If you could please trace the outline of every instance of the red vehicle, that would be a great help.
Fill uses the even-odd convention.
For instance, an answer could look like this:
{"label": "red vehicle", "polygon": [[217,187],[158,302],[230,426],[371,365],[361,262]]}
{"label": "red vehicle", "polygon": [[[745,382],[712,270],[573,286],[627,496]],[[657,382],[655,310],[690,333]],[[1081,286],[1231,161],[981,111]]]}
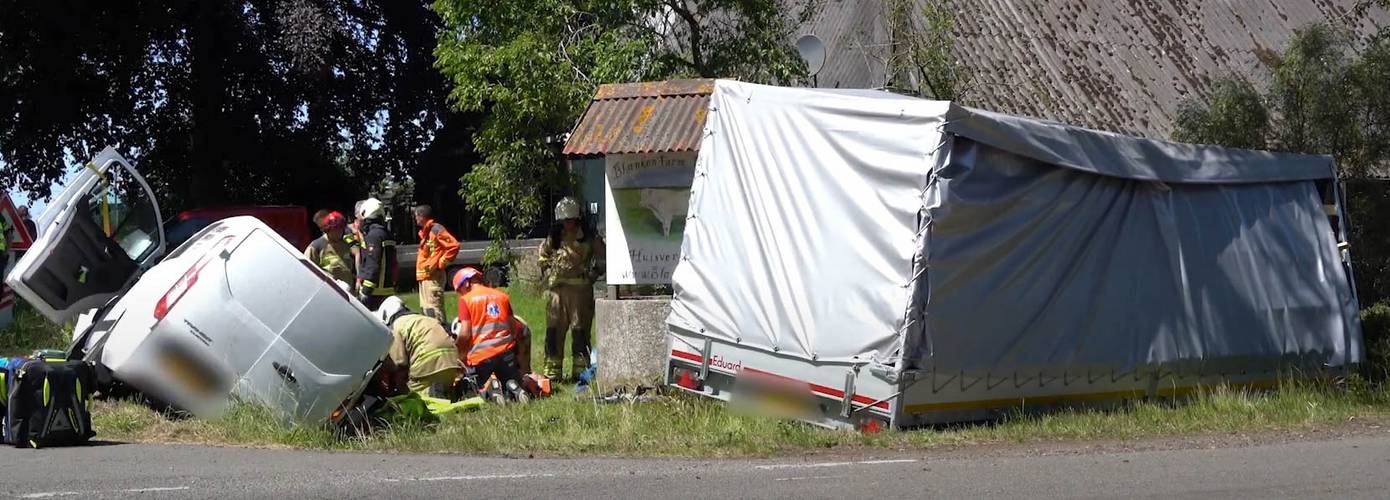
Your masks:
{"label": "red vehicle", "polygon": [[213,222],[230,217],[246,215],[255,217],[263,222],[297,248],[303,249],[311,242],[314,236],[310,229],[307,210],[301,206],[231,206],[227,207],[203,208],[186,211],[180,213],[165,223],[165,230],[168,242],[168,248],[176,248],[188,238]]}

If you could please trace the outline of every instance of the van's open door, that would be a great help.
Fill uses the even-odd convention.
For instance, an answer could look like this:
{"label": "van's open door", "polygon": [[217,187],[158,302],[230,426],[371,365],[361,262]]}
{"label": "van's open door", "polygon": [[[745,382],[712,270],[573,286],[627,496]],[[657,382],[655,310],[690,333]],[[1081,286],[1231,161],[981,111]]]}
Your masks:
{"label": "van's open door", "polygon": [[65,323],[83,312],[102,305],[127,290],[143,271],[158,261],[165,251],[165,241],[158,204],[148,184],[114,149],[108,147],[87,164],[86,168],[48,208],[42,220],[50,221],[42,235],[15,265],[5,282],[22,298],[55,323]]}

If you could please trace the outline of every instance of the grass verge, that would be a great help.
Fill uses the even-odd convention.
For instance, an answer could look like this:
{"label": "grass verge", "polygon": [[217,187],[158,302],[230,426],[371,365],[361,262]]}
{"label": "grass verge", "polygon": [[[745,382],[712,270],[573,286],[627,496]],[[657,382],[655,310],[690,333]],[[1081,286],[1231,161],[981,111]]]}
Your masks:
{"label": "grass verge", "polygon": [[[1296,431],[1336,426],[1353,419],[1390,422],[1390,385],[1354,383],[1338,386],[1291,383],[1269,392],[1253,392],[1216,387],[1182,402],[1135,402],[1112,410],[1069,410],[1045,414],[1017,414],[994,422],[872,434],[826,430],[807,425],[734,413],[722,404],[681,394],[648,403],[599,403],[568,392],[523,406],[489,407],[474,413],[451,415],[432,427],[406,426],[389,429],[362,440],[338,441],[325,429],[313,426],[285,427],[260,408],[240,404],[216,420],[173,419],[130,401],[103,401],[95,403],[92,414],[101,440],[190,443],[339,450],[560,456],[621,455],[696,457],[743,457],[803,453],[828,450],[905,449],[917,450],[962,445],[1139,439],[1209,433]],[[21,307],[15,325],[0,333],[0,355],[23,354],[40,347],[65,347],[71,334],[67,328],[50,325],[34,311]],[[512,296],[515,313],[530,320],[538,337],[544,334],[544,307],[540,297],[517,293]],[[452,318],[457,298],[451,293],[445,297],[445,308]],[[533,359],[540,359],[542,341],[533,341]],[[409,305],[417,304],[415,296],[403,296]]]}
{"label": "grass verge", "polygon": [[623,455],[693,457],[751,457],[833,450],[848,451],[871,449],[929,449],[943,446],[1090,440],[1127,440],[1188,434],[1304,430],[1332,426],[1354,419],[1390,420],[1390,389],[1361,384],[1338,388],[1293,382],[1271,392],[1253,392],[1216,387],[1184,402],[1137,402],[1112,410],[1074,410],[1038,415],[1018,415],[987,423],[871,434],[827,430],[799,423],[737,414],[718,403],[681,395],[643,403],[601,403],[567,394],[521,406],[489,406],[478,412],[448,416],[433,427],[398,427],[361,440],[336,442],[326,430],[309,427],[286,428],[255,408],[240,406],[214,420],[172,420],[131,402],[99,402],[93,417],[102,439],[373,451],[565,456],[590,455]]}
{"label": "grass verge", "polygon": [[28,355],[36,349],[45,348],[66,349],[71,340],[71,326],[62,326],[53,324],[31,307],[21,301],[16,301],[14,308],[14,323],[0,330],[0,356],[13,356]]}

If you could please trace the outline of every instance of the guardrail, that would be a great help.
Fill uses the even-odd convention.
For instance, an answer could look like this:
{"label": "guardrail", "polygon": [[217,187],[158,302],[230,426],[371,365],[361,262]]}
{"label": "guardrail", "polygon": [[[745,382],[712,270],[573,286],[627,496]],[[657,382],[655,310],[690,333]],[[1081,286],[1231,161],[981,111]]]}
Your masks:
{"label": "guardrail", "polygon": [[[450,267],[475,266],[481,266],[483,256],[491,241],[485,240],[460,241],[460,250]],[[417,244],[397,245],[397,260],[398,264],[405,276],[414,276],[414,272],[418,248]],[[509,241],[508,245],[514,256],[538,248],[544,239],[514,240]]]}

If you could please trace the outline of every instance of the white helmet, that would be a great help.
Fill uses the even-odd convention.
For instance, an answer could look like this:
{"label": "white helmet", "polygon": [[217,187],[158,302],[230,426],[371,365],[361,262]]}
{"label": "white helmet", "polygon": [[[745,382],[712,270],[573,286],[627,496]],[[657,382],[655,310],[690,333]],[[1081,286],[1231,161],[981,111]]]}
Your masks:
{"label": "white helmet", "polygon": [[385,299],[375,313],[378,318],[386,325],[390,327],[392,319],[396,316],[407,310],[403,302],[398,297],[392,296]]}
{"label": "white helmet", "polygon": [[581,216],[579,204],[576,200],[571,197],[565,197],[558,202],[555,209],[555,217],[556,221],[561,221],[569,219],[579,219]]}
{"label": "white helmet", "polygon": [[375,198],[369,198],[359,203],[355,209],[355,215],[361,219],[380,219],[383,214],[383,206],[381,201]]}

